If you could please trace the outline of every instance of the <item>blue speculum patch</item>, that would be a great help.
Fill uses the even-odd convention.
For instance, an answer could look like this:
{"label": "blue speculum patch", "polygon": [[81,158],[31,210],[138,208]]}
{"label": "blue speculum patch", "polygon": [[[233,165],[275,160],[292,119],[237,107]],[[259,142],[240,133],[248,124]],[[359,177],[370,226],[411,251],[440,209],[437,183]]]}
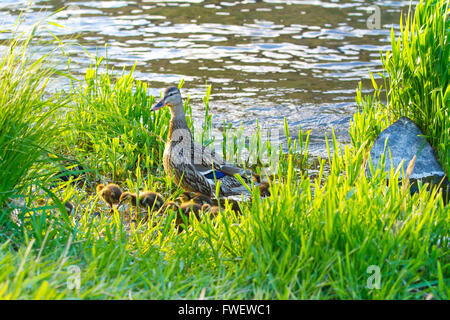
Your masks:
{"label": "blue speculum patch", "polygon": [[222,172],[218,171],[214,171],[212,172],[211,172],[205,175],[206,178],[209,179],[214,180],[214,173],[216,177],[216,179],[220,179],[224,177],[226,175]]}

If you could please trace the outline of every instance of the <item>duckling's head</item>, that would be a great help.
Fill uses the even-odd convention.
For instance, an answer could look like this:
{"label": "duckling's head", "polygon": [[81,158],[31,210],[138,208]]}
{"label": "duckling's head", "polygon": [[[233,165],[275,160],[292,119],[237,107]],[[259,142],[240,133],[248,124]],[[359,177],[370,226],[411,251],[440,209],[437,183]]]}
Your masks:
{"label": "duckling's head", "polygon": [[179,197],[182,202],[185,203],[183,202],[188,202],[193,199],[193,193],[189,192],[183,192]]}
{"label": "duckling's head", "polygon": [[174,86],[166,89],[165,90],[164,94],[163,99],[151,108],[151,111],[155,111],[165,106],[167,106],[171,109],[172,113],[175,113],[182,112],[184,116],[184,111],[183,104],[181,94],[178,88]]}
{"label": "duckling's head", "polygon": [[118,206],[119,207],[125,202],[129,201],[130,202],[134,205],[136,204],[136,194],[134,194],[130,192],[126,191],[121,194]]}
{"label": "duckling's head", "polygon": [[254,173],[253,175],[252,173],[252,180],[255,182],[259,184],[260,182],[261,184],[261,176],[258,174]]}
{"label": "duckling's head", "polygon": [[96,186],[96,192],[99,193],[106,187],[102,184],[100,184]]}
{"label": "duckling's head", "polygon": [[202,205],[201,209],[203,212],[207,212],[211,210],[211,205],[210,205],[206,203]]}

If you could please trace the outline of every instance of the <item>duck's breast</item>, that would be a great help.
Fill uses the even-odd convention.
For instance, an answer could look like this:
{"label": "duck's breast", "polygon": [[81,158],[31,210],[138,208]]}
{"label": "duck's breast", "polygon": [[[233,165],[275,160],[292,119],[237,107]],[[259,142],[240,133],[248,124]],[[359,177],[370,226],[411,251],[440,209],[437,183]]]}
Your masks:
{"label": "duck's breast", "polygon": [[176,145],[170,142],[166,146],[163,155],[163,166],[166,173],[174,179],[174,182],[178,184],[183,174],[182,166],[180,165],[184,160],[177,150]]}
{"label": "duck's breast", "polygon": [[165,149],[163,155],[163,166],[166,173],[170,173],[171,172],[170,161],[170,156],[171,144],[170,142],[166,144]]}

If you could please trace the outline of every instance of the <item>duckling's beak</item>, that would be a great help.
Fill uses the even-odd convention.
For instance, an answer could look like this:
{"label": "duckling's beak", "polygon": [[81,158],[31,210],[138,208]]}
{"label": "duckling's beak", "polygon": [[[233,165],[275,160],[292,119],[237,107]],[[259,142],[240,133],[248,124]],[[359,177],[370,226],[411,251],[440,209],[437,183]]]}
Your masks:
{"label": "duckling's beak", "polygon": [[160,101],[155,105],[151,108],[151,111],[156,111],[165,106],[165,100],[163,99]]}

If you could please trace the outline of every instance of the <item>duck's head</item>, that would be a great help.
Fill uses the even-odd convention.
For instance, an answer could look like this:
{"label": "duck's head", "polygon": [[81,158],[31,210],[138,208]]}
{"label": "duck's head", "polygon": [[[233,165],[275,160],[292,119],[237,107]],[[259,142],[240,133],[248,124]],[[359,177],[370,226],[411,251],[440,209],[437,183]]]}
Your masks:
{"label": "duck's head", "polygon": [[174,86],[166,89],[165,90],[164,95],[162,100],[161,100],[155,105],[151,108],[151,111],[155,111],[165,106],[168,106],[171,110],[176,111],[181,107],[181,111],[184,113],[183,104],[181,94],[178,88]]}

